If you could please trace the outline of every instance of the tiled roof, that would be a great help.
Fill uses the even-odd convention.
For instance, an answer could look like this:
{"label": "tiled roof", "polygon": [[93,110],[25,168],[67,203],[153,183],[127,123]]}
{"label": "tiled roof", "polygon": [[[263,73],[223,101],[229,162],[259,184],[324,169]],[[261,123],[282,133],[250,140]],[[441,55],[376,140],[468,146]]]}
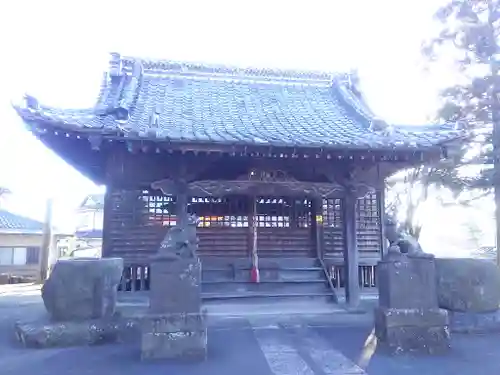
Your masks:
{"label": "tiled roof", "polygon": [[43,107],[34,98],[28,97],[24,104],[14,107],[26,122],[63,129],[115,137],[161,141],[283,146],[298,147],[303,146],[329,148],[427,148],[461,136],[462,131],[455,129],[453,125],[413,127],[389,126],[375,117],[365,104],[352,82],[350,75],[259,69],[243,69],[209,65],[135,59],[112,54],[110,69],[104,81],[96,108],[77,110],[71,110]]}
{"label": "tiled roof", "polygon": [[101,230],[96,230],[98,229],[94,230],[78,230],[75,232],[75,236],[79,238],[102,238],[103,231]]}
{"label": "tiled roof", "polygon": [[12,213],[8,211],[0,209],[0,231],[7,231],[30,232],[38,232],[43,230],[44,224],[41,222]]}

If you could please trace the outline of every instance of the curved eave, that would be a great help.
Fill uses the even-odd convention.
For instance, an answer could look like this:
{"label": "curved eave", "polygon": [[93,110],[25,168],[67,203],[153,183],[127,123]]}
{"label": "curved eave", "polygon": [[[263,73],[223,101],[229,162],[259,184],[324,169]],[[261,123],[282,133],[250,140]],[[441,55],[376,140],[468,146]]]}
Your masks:
{"label": "curved eave", "polygon": [[396,145],[392,146],[382,145],[376,148],[368,148],[364,146],[342,144],[338,145],[316,144],[291,144],[274,142],[270,143],[248,144],[244,142],[202,141],[162,139],[154,138],[153,139],[116,132],[103,133],[94,129],[84,129],[80,128],[75,131],[73,127],[59,126],[53,123],[42,123],[37,122],[29,124],[31,131],[37,135],[44,135],[50,132],[61,138],[71,139],[75,138],[84,140],[88,139],[91,144],[93,135],[97,140],[98,144],[97,151],[101,150],[100,145],[109,142],[116,142],[130,145],[132,150],[135,143],[138,147],[159,146],[164,149],[187,151],[228,152],[258,151],[267,152],[283,152],[293,154],[297,152],[323,154],[330,152],[367,152],[373,154],[391,152],[401,152],[405,153],[442,151],[444,144],[457,139],[456,137],[443,139],[441,143],[431,145],[410,147],[406,145]]}

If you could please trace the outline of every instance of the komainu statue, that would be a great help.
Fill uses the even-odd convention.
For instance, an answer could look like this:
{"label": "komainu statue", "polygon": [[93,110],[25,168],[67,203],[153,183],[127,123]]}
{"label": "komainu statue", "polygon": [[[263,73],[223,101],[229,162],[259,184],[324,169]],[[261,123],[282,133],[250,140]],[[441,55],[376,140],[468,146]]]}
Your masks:
{"label": "komainu statue", "polygon": [[400,229],[394,219],[386,218],[384,229],[384,234],[389,243],[391,249],[390,253],[394,255],[396,248],[395,250],[396,245],[399,249],[400,253],[415,257],[432,257],[432,255],[424,252],[421,246],[416,238]]}
{"label": "komainu statue", "polygon": [[196,230],[198,223],[198,218],[195,216],[189,216],[186,225],[178,225],[170,228],[162,242],[157,257],[174,261],[174,260],[187,259],[197,259],[198,239],[196,234]]}

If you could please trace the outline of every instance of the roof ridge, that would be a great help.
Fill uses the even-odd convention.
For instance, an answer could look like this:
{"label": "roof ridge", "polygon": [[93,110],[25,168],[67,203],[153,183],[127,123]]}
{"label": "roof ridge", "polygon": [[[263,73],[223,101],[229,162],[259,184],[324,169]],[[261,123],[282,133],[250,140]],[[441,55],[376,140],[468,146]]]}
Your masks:
{"label": "roof ridge", "polygon": [[122,56],[118,53],[111,53],[110,70],[117,72],[119,68],[129,71],[132,70],[135,63],[140,61],[145,73],[192,73],[216,75],[227,75],[243,77],[251,77],[290,81],[317,82],[327,83],[332,81],[335,76],[342,73],[330,71],[290,69],[244,66],[210,63],[195,61],[189,61],[145,58],[130,56]]}

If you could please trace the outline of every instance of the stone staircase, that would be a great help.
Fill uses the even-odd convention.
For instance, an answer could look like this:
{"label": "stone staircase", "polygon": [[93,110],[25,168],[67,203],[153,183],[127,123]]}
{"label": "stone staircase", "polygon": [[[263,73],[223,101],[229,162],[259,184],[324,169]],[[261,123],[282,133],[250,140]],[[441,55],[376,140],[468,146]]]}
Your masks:
{"label": "stone staircase", "polygon": [[203,259],[202,292],[203,298],[206,302],[227,300],[235,303],[258,302],[268,302],[280,300],[320,299],[335,302],[334,294],[330,287],[324,270],[319,260],[315,258],[265,258],[259,259],[260,283],[253,283],[250,278],[251,262],[246,258],[220,258],[218,259]]}

